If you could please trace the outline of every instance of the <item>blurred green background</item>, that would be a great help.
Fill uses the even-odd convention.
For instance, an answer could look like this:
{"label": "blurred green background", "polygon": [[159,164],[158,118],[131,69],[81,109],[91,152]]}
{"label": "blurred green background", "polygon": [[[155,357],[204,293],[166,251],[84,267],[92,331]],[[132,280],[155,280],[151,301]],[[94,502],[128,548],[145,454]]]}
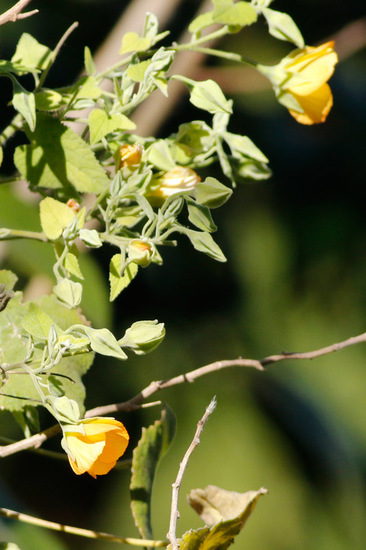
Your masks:
{"label": "blurred green background", "polygon": [[[274,352],[312,350],[364,332],[366,319],[365,190],[364,181],[366,102],[365,4],[357,0],[277,0],[272,7],[291,14],[303,32],[307,44],[316,44],[338,36],[342,58],[331,81],[335,104],[325,125],[311,127],[299,126],[278,102],[263,81],[239,80],[237,68],[210,64],[205,70],[217,71],[227,94],[235,100],[235,113],[229,129],[249,136],[269,158],[273,176],[269,181],[240,185],[229,203],[213,214],[220,229],[215,237],[229,260],[220,265],[193,250],[183,239],[177,249],[163,249],[164,265],[145,269],[113,305],[108,304],[107,272],[111,249],[83,258],[88,275],[84,311],[97,328],[108,325],[118,336],[134,321],[155,318],[166,323],[167,336],[160,348],[147,357],[131,357],[127,363],[99,359],[85,378],[88,408],[128,399],[154,379],[164,379],[220,359],[242,357],[261,358]],[[230,369],[198,380],[195,384],[172,388],[159,395],[177,414],[177,435],[158,471],[153,496],[155,537],[164,538],[168,529],[171,490],[181,459],[193,436],[197,421],[214,394],[219,403],[188,466],[181,491],[178,534],[202,523],[184,500],[190,489],[212,484],[239,492],[266,487],[270,493],[261,500],[234,547],[255,550],[360,550],[365,547],[366,523],[366,481],[365,346],[361,345],[313,361],[285,362],[270,366],[264,374],[245,369]],[[23,453],[1,460],[1,505],[59,522],[112,532],[125,536],[138,536],[129,511],[129,472],[116,470],[96,481],[88,476],[75,477],[66,461],[58,463],[31,453]],[[31,6],[40,10],[39,15],[1,28],[0,57],[9,59],[22,32],[28,32],[52,48],[71,22],[78,20],[80,25],[63,48],[48,83],[50,87],[69,84],[82,69],[84,44],[95,52],[129,3],[119,0],[34,0]],[[12,268],[20,277],[19,287],[30,293],[51,284],[52,252],[40,243],[11,242],[0,246],[1,268]],[[111,544],[51,534],[36,528],[1,520],[0,540],[16,540],[23,550],[107,549]],[[227,39],[224,47],[252,56],[262,63],[276,63],[292,46],[269,37],[264,25],[259,24]],[[25,198],[18,188],[0,185],[0,226],[38,228],[37,203]],[[121,416],[131,434],[130,456],[144,426],[151,424],[160,414],[157,408]],[[161,137],[175,131],[179,123],[203,116],[183,98],[159,130]],[[176,40],[195,12],[199,2],[184,1],[179,4],[170,27]],[[20,439],[21,433],[7,412],[0,414],[1,435]],[[11,84],[1,80],[1,105],[5,105],[11,97]],[[13,112],[2,106],[1,127],[5,127]],[[12,172],[11,161],[5,161],[2,172],[6,176]],[[2,0],[0,8],[4,12],[13,2]],[[49,442],[48,448],[59,449],[59,440]],[[9,156],[17,142],[14,138],[6,152]],[[51,420],[44,414],[43,425],[47,426]]]}

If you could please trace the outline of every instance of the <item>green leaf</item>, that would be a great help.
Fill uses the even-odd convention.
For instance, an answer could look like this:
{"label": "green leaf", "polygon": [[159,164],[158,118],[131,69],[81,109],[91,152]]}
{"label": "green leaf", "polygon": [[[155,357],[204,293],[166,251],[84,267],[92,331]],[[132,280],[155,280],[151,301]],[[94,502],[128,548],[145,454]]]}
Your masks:
{"label": "green leaf", "polygon": [[[262,489],[241,494],[224,490],[214,486],[208,486],[205,490],[199,489],[191,491],[189,498],[189,502],[207,524],[212,526],[196,530],[191,530],[184,534],[179,544],[180,550],[225,550],[234,542],[234,538],[240,533],[260,496],[267,493],[266,489]],[[169,550],[172,546],[167,546]]]}
{"label": "green leaf", "polygon": [[236,151],[237,151],[248,157],[264,163],[268,163],[268,159],[252,141],[248,137],[230,133],[231,132],[224,132],[222,135],[225,140],[228,144],[234,156]]}
{"label": "green leaf", "polygon": [[14,109],[22,115],[26,121],[31,131],[34,131],[36,124],[36,108],[35,97],[33,93],[29,92],[22,87],[13,76],[13,87],[14,93],[12,102]]}
{"label": "green leaf", "polygon": [[64,266],[67,271],[72,275],[80,279],[84,279],[84,277],[80,269],[78,259],[76,255],[70,252],[66,254],[66,257],[64,262]]}
{"label": "green leaf", "polygon": [[83,329],[90,340],[90,345],[93,350],[94,351],[102,355],[115,357],[119,359],[127,359],[127,355],[124,353],[115,337],[109,330],[105,328],[101,329],[96,329],[89,327],[85,326]]}
{"label": "green leaf", "polygon": [[54,288],[53,286],[53,291],[59,301],[63,304],[70,308],[75,308],[79,306],[82,298],[83,287],[80,283],[72,281],[67,278],[63,278],[65,279],[60,280]]}
{"label": "green leaf", "polygon": [[104,111],[100,109],[94,109],[90,114],[89,118],[90,136],[90,143],[93,145],[99,141],[108,134],[116,130],[133,130],[137,126],[128,117],[120,113],[109,115]]}
{"label": "green leaf", "polygon": [[18,278],[12,271],[4,269],[0,269],[0,284],[6,285],[5,286],[5,290],[9,291],[13,289],[18,279]]}
{"label": "green leaf", "polygon": [[40,218],[42,230],[50,240],[56,240],[62,233],[63,229],[67,227],[72,222],[75,217],[75,212],[70,207],[65,204],[50,197],[47,197],[40,202]]}
{"label": "green leaf", "polygon": [[64,101],[63,96],[59,93],[53,90],[49,89],[43,89],[35,94],[36,108],[41,111],[54,111],[59,109],[62,105]]}
{"label": "green leaf", "polygon": [[207,177],[203,182],[199,182],[196,186],[195,192],[195,196],[197,203],[206,206],[210,208],[216,208],[222,205],[230,198],[232,194],[232,190],[218,181],[218,180],[212,177]]}
{"label": "green leaf", "polygon": [[31,144],[17,147],[15,152],[14,159],[17,168],[23,177],[34,186],[53,188],[67,187],[71,184],[80,192],[100,193],[109,185],[109,180],[104,170],[97,160],[89,147],[79,135],[59,122],[56,118],[44,113],[38,113],[36,130],[30,134]]}
{"label": "green leaf", "polygon": [[35,303],[30,302],[28,310],[23,319],[22,324],[23,328],[34,338],[37,340],[46,340],[48,339],[51,327],[53,327],[56,331],[57,335],[61,335],[63,331],[60,327],[56,325],[51,317],[42,309]]}
{"label": "green leaf", "polygon": [[121,49],[119,53],[122,54],[133,52],[141,52],[145,51],[149,49],[152,43],[151,37],[147,36],[148,37],[140,37],[137,33],[133,32],[127,32],[123,37],[122,41],[122,45]]}
{"label": "green leaf", "polygon": [[118,342],[121,347],[126,347],[132,350],[139,355],[148,353],[157,348],[165,337],[165,328],[163,323],[158,323],[157,319],[152,321],[139,321],[132,324],[130,328],[126,330],[125,335]]}
{"label": "green leaf", "polygon": [[148,68],[151,64],[151,60],[147,60],[132,64],[128,67],[127,72],[128,76],[135,82],[139,83],[144,82],[145,74]]}
{"label": "green leaf", "polygon": [[214,24],[214,20],[213,17],[214,11],[209,11],[211,12],[206,12],[197,16],[190,24],[188,28],[189,32],[192,33],[196,33],[213,24]]}
{"label": "green leaf", "polygon": [[195,83],[193,86],[190,97],[191,103],[198,108],[205,110],[213,114],[223,112],[228,113],[232,113],[231,102],[227,100],[218,84],[210,79],[205,81]]}
{"label": "green leaf", "polygon": [[299,48],[303,48],[305,44],[301,33],[294,21],[288,14],[273,10],[269,8],[261,8],[262,13],[266,19],[269,27],[269,33],[276,38],[294,43]]}
{"label": "green leaf", "polygon": [[189,215],[189,219],[195,226],[203,231],[213,232],[217,230],[217,226],[215,224],[213,220],[209,209],[205,206],[198,204],[193,200],[187,198],[188,211]]}
{"label": "green leaf", "polygon": [[[9,303],[5,311],[0,313],[0,346],[2,350],[2,361],[10,364],[15,363],[21,363],[28,355],[29,335],[21,325],[31,305],[36,306],[51,319],[52,325],[60,328],[61,332],[76,324],[84,323],[85,321],[75,309],[71,310],[58,303],[54,295],[43,297],[32,302],[22,303],[22,295],[19,291]],[[93,353],[83,353],[83,354],[63,358],[59,364],[48,372],[52,374],[64,376],[59,378],[65,394],[71,399],[76,400],[83,415],[84,409],[85,389],[81,380],[82,375],[87,371],[93,360]],[[9,378],[3,385],[2,392],[14,396],[31,399],[39,399],[39,396],[29,376],[9,373]],[[34,402],[23,399],[18,399],[1,395],[0,400],[0,407],[11,411],[22,410],[27,406],[35,406]],[[33,360],[40,361],[45,343],[43,338],[34,337],[35,345]]]}
{"label": "green leaf", "polygon": [[158,463],[167,450],[174,437],[176,423],[174,414],[167,406],[162,411],[160,420],[155,421],[155,423],[147,428],[143,428],[141,438],[133,453],[132,466],[132,475],[130,487],[131,497],[131,506],[136,526],[137,526],[142,537],[152,539],[153,537],[151,522],[151,500],[152,488],[155,474]]}
{"label": "green leaf", "polygon": [[86,46],[84,49],[84,64],[87,74],[90,75],[94,74],[96,71],[96,66],[93,59],[90,49]]}
{"label": "green leaf", "polygon": [[132,262],[125,268],[122,274],[120,274],[121,262],[121,254],[117,254],[112,257],[110,264],[110,272],[109,276],[110,284],[110,301],[113,301],[130,283],[136,275],[138,271],[138,265]]}
{"label": "green leaf", "polygon": [[154,166],[160,170],[168,171],[175,167],[175,164],[171,154],[170,149],[166,141],[162,139],[159,139],[150,146],[146,152],[146,157]]}
{"label": "green leaf", "polygon": [[100,239],[99,234],[95,229],[84,229],[84,228],[79,231],[79,237],[82,242],[87,246],[91,248],[97,248],[101,247],[103,243]]}
{"label": "green leaf", "polygon": [[220,248],[215,242],[210,234],[206,232],[196,231],[189,229],[188,231],[187,228],[184,232],[190,240],[194,248],[199,251],[204,253],[210,257],[218,261],[222,262],[226,262],[226,258]]}
{"label": "green leaf", "polygon": [[49,63],[52,53],[48,47],[41,44],[32,36],[27,33],[23,33],[20,38],[17,45],[16,50],[11,60],[12,62],[21,64],[30,69],[45,69]]}
{"label": "green leaf", "polygon": [[237,26],[241,28],[253,24],[257,19],[257,13],[253,6],[248,2],[240,1],[233,4],[231,0],[213,0],[215,8],[214,10],[213,17],[214,22],[230,26],[237,27]]}

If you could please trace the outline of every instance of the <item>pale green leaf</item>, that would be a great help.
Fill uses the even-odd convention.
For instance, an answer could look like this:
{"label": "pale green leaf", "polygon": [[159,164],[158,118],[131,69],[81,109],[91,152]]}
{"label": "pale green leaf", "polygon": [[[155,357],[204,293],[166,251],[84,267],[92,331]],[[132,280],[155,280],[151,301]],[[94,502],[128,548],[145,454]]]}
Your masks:
{"label": "pale green leaf", "polygon": [[266,19],[269,27],[269,33],[276,38],[294,43],[299,48],[303,48],[305,44],[301,33],[294,21],[288,14],[267,8],[262,8],[262,13]]}
{"label": "pale green leaf", "polygon": [[171,154],[170,149],[166,141],[162,139],[155,141],[148,149],[146,152],[146,157],[154,166],[160,170],[168,171],[174,168],[175,164]]}
{"label": "pale green leaf", "polygon": [[59,326],[57,326],[49,315],[35,303],[30,302],[27,312],[24,317],[22,323],[23,328],[34,338],[37,340],[46,340],[48,339],[51,327],[53,327],[58,335],[61,335],[63,331]]}
{"label": "pale green leaf", "polygon": [[218,180],[212,177],[207,177],[203,182],[199,182],[196,186],[195,192],[195,196],[197,203],[206,206],[210,208],[216,208],[221,206],[229,199],[232,194],[232,190],[218,181]]}
{"label": "pale green leaf", "polygon": [[188,28],[189,32],[192,33],[196,33],[213,24],[214,24],[213,15],[213,11],[209,12],[206,12],[197,16],[190,24]]}
{"label": "pale green leaf", "polygon": [[16,50],[11,60],[14,63],[19,63],[30,69],[45,69],[49,63],[52,53],[48,47],[41,44],[32,36],[27,33],[23,33],[20,38],[17,45]]}
{"label": "pale green leaf", "polygon": [[15,164],[24,179],[30,181],[33,186],[39,186],[49,188],[67,187],[71,184],[80,192],[100,193],[109,185],[109,180],[104,170],[97,160],[89,147],[76,132],[65,126],[55,118],[44,113],[38,113],[36,130],[29,135],[32,145],[24,145],[17,147],[14,157]]}
{"label": "pale green leaf", "polygon": [[[17,292],[14,297],[9,303],[5,311],[0,313],[0,335],[1,361],[8,363],[22,363],[28,354],[29,334],[22,326],[23,321],[28,312],[31,305],[36,306],[51,319],[52,326],[60,328],[61,332],[67,329],[72,325],[86,322],[77,311],[68,309],[59,304],[54,295],[46,296],[23,305],[21,293]],[[74,399],[78,403],[80,410],[84,412],[85,389],[81,381],[81,377],[89,368],[93,360],[93,353],[83,353],[83,354],[63,358],[59,364],[48,372],[55,376],[64,375],[59,377],[64,392],[70,399]],[[2,387],[2,392],[14,397],[0,395],[0,407],[11,411],[21,410],[30,405],[34,406],[33,402],[26,399],[17,399],[16,396],[39,400],[39,396],[29,376],[15,374],[10,374],[9,378]],[[39,344],[35,349],[33,359],[38,362],[42,356],[42,347],[45,343],[43,337],[39,339],[33,335],[34,341]],[[33,330],[35,335],[39,329],[42,335],[46,329],[41,329],[41,322],[36,330],[35,325],[39,322],[34,319]]]}
{"label": "pale green leaf", "polygon": [[117,254],[112,257],[110,264],[110,272],[109,276],[110,286],[110,301],[113,301],[130,283],[136,275],[138,271],[138,265],[132,262],[125,268],[122,274],[120,274],[121,262],[121,254]]}
{"label": "pale green leaf", "polygon": [[121,49],[119,53],[122,54],[133,52],[141,52],[145,51],[149,49],[152,43],[151,37],[148,36],[144,37],[140,37],[137,33],[133,32],[127,32],[123,37],[122,41],[122,45]]}
{"label": "pale green leaf", "polygon": [[56,240],[62,233],[63,229],[67,227],[72,222],[75,217],[75,212],[70,207],[65,204],[50,197],[47,197],[40,202],[40,218],[42,229],[46,235],[51,240]]}
{"label": "pale green leaf", "polygon": [[213,232],[217,230],[217,228],[212,218],[209,208],[205,206],[198,204],[192,199],[187,199],[189,219],[193,225],[202,230],[202,231]]}
{"label": "pale green leaf", "polygon": [[87,74],[90,75],[94,74],[96,70],[96,66],[93,59],[90,49],[86,46],[84,49],[84,64]]}
{"label": "pale green leaf", "polygon": [[151,64],[151,60],[146,60],[138,63],[132,64],[128,67],[127,72],[128,76],[135,82],[139,82],[139,83],[143,82],[145,78],[145,74],[147,70]]}
{"label": "pale green leaf", "polygon": [[67,271],[72,275],[80,279],[84,279],[84,277],[80,269],[78,259],[76,255],[70,252],[66,254],[66,257],[64,262],[64,266]]}
{"label": "pale green leaf", "polygon": [[91,327],[84,327],[85,334],[87,335],[90,340],[90,345],[93,350],[94,351],[102,355],[115,357],[119,359],[127,359],[127,355],[124,353],[115,337],[109,330],[105,328],[101,329],[95,329]]}
{"label": "pale green leaf", "polygon": [[99,234],[95,229],[81,229],[79,233],[79,237],[82,242],[87,246],[91,248],[97,248],[101,247],[103,243],[100,239]]}
{"label": "pale green leaf", "polygon": [[213,17],[214,22],[230,26],[239,27],[241,28],[253,24],[257,19],[257,13],[253,6],[248,2],[242,1],[236,2],[234,5],[231,1],[219,0],[214,2],[215,7]]}
{"label": "pale green leaf", "polygon": [[26,121],[31,131],[34,131],[36,124],[36,108],[35,97],[33,93],[26,90],[13,78],[13,85],[14,93],[12,102],[14,109],[22,115]]}
{"label": "pale green leaf", "polygon": [[205,110],[213,114],[223,112],[228,113],[232,113],[231,102],[226,99],[219,85],[214,81],[209,79],[205,81],[195,83],[191,91],[190,98],[191,103],[198,108]]}
{"label": "pale green leaf", "polygon": [[36,93],[35,96],[36,108],[41,111],[54,111],[59,109],[63,105],[64,100],[63,96],[59,93],[53,90],[48,89],[44,89],[41,91]]}
{"label": "pale green leaf", "polygon": [[190,230],[185,231],[193,246],[196,250],[204,253],[210,257],[216,260],[221,262],[225,262],[226,258],[220,248],[209,233],[205,232]]}
{"label": "pale green leaf", "polygon": [[128,117],[120,113],[109,115],[104,111],[100,109],[94,109],[90,114],[89,118],[90,136],[90,143],[93,145],[99,141],[108,134],[116,130],[132,130],[137,126]]}

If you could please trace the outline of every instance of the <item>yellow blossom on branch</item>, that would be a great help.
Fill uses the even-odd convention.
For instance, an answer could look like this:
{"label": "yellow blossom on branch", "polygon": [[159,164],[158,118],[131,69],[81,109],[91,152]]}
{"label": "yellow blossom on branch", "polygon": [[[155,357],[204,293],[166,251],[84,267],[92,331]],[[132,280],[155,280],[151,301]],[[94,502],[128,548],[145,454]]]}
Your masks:
{"label": "yellow blossom on branch", "polygon": [[258,65],[258,69],[270,79],[279,102],[286,106],[291,114],[299,123],[309,125],[325,121],[333,104],[333,98],[331,90],[327,83],[334,71],[335,65],[338,61],[338,56],[334,49],[334,42],[330,41],[317,47],[307,47],[295,50],[281,61],[277,66],[267,67]]}
{"label": "yellow blossom on branch", "polygon": [[200,176],[193,170],[186,167],[177,166],[161,175],[154,178],[145,196],[154,204],[161,204],[164,200],[173,195],[194,190],[196,186],[201,180]]}
{"label": "yellow blossom on branch", "polygon": [[119,149],[119,169],[127,166],[130,167],[135,167],[139,165],[141,161],[142,154],[144,149],[142,145],[137,145],[123,144]]}
{"label": "yellow blossom on branch", "polygon": [[62,445],[67,453],[70,464],[74,472],[79,475],[87,472],[93,477],[106,474],[114,467],[117,461],[124,453],[128,445],[129,440],[129,436],[127,431],[123,424],[113,418],[97,418],[84,419],[75,425],[69,425],[63,426],[63,436]]}

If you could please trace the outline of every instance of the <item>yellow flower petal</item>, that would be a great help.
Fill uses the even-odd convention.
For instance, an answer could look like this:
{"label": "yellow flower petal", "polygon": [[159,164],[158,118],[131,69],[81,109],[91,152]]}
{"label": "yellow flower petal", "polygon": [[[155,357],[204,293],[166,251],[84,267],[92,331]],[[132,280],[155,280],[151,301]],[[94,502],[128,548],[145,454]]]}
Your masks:
{"label": "yellow flower petal", "polygon": [[304,96],[300,96],[293,94],[304,112],[300,113],[292,110],[289,111],[292,116],[300,123],[310,125],[316,123],[321,123],[325,121],[333,104],[333,99],[330,87],[326,83],[311,94]]}
{"label": "yellow flower petal", "polygon": [[126,450],[129,440],[128,432],[121,422],[117,421],[113,418],[94,418],[81,420],[79,425],[83,427],[83,433],[78,431],[74,431],[66,426],[63,426],[65,446],[68,452],[68,456],[70,464],[74,472],[79,475],[83,473],[87,472],[94,478],[98,475],[103,475],[109,472]]}
{"label": "yellow flower petal", "polygon": [[338,60],[338,56],[333,49],[334,42],[330,42],[318,48],[305,47],[305,51],[312,50],[302,54],[298,62],[295,61],[286,66],[286,70],[291,70],[299,74],[304,78],[304,82],[299,84],[294,85],[289,88],[289,92],[299,95],[307,95],[311,93],[327,82],[334,72],[334,67]]}

